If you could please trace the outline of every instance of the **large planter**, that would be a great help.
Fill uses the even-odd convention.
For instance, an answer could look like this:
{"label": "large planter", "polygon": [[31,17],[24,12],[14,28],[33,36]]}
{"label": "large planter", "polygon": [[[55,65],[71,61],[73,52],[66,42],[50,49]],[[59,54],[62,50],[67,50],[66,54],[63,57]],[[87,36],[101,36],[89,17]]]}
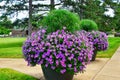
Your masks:
{"label": "large planter", "polygon": [[97,50],[95,50],[93,51],[92,60],[90,61],[95,61],[96,60]]}
{"label": "large planter", "polygon": [[73,76],[75,75],[67,73],[62,74],[57,72],[54,70],[53,70],[49,67],[43,67],[42,65],[42,69],[45,79],[48,80],[73,80]]}

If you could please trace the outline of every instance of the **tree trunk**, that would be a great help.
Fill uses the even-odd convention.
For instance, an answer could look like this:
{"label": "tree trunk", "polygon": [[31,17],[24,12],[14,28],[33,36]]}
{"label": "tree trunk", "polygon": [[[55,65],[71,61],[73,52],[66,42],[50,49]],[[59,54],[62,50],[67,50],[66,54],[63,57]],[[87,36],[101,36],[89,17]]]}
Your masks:
{"label": "tree trunk", "polygon": [[29,21],[28,25],[29,23],[28,30],[28,35],[30,36],[32,32],[32,0],[29,0]]}
{"label": "tree trunk", "polygon": [[[79,12],[80,19],[83,19],[83,11],[82,7],[80,7],[80,14]],[[79,0],[81,6],[82,6],[83,6],[84,0]]]}
{"label": "tree trunk", "polygon": [[119,3],[119,0],[117,0],[117,3]]}
{"label": "tree trunk", "polygon": [[55,8],[55,1],[54,0],[50,0],[50,11],[54,10]]}

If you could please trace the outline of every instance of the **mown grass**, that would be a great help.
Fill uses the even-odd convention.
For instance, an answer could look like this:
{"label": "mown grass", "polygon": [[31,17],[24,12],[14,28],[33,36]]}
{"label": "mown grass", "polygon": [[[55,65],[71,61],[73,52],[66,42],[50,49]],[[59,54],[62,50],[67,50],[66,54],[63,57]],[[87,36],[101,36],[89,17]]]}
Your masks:
{"label": "mown grass", "polygon": [[110,37],[108,38],[109,44],[109,46],[107,50],[106,51],[102,51],[98,52],[97,57],[102,58],[111,58],[112,56],[118,48],[120,45],[120,37]]}
{"label": "mown grass", "polygon": [[24,42],[26,38],[0,38],[0,57],[5,58],[21,58],[22,56],[22,48],[23,42]]}
{"label": "mown grass", "polygon": [[39,80],[31,76],[25,74],[11,69],[5,68],[0,68],[0,80]]}
{"label": "mown grass", "polygon": [[8,58],[21,58],[22,56],[22,48],[20,47],[12,47],[8,48],[0,48],[0,57],[5,58],[3,57]]}
{"label": "mown grass", "polygon": [[0,48],[4,48],[15,47],[21,47],[23,44],[23,40],[24,42],[26,38],[0,38]]}

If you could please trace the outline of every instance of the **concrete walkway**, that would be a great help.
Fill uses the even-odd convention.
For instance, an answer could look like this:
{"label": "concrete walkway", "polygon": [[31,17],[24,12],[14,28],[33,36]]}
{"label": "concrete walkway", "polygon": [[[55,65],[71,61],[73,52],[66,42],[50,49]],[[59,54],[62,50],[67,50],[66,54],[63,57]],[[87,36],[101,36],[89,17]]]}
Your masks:
{"label": "concrete walkway", "polygon": [[113,56],[107,63],[103,68],[96,76],[93,80],[120,80],[120,47],[119,47]]}
{"label": "concrete walkway", "polygon": [[[41,80],[44,80],[43,74],[41,69],[40,65],[38,65],[34,67],[27,66],[27,61],[26,63],[24,59],[14,59],[4,58],[0,58],[0,68],[8,68],[16,70],[21,72],[35,77]],[[74,76],[74,80],[92,80],[92,78],[96,76],[96,75],[104,66],[109,60],[108,58],[97,58],[96,61],[92,62],[91,63],[87,65],[86,72],[82,73],[78,73],[78,74]]]}
{"label": "concrete walkway", "polygon": [[33,67],[27,66],[27,61],[26,63],[24,59],[16,59],[4,58],[0,58],[0,68],[8,68],[13,69],[20,72],[33,76],[37,78],[39,78],[43,76],[42,73],[41,67],[37,65],[38,66]]}

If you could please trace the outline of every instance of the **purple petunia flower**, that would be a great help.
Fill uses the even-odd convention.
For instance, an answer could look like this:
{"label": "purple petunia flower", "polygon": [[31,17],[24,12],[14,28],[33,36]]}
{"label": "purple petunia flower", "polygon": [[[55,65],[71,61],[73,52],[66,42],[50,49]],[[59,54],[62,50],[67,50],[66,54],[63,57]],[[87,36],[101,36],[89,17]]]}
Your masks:
{"label": "purple petunia flower", "polygon": [[62,75],[63,74],[66,72],[66,69],[64,69],[60,71]]}
{"label": "purple petunia flower", "polygon": [[71,68],[72,66],[72,64],[68,64],[68,67]]}
{"label": "purple petunia flower", "polygon": [[51,66],[51,69],[54,70],[55,68],[55,66]]}
{"label": "purple petunia flower", "polygon": [[62,66],[62,67],[66,67],[66,65],[64,61],[60,61],[60,62]]}

